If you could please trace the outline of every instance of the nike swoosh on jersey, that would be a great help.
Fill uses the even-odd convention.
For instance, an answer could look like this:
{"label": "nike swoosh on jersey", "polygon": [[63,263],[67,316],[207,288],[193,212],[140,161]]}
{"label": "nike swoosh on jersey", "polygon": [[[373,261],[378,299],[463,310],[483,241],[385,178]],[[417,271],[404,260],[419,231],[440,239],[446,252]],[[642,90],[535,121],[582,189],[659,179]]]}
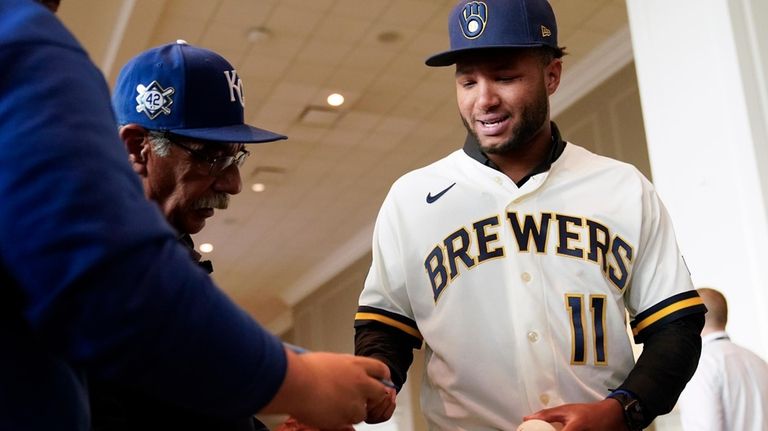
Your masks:
{"label": "nike swoosh on jersey", "polygon": [[427,194],[426,201],[429,205],[430,204],[434,203],[436,201],[441,197],[454,186],[457,184],[455,182],[449,186],[445,189],[433,196],[432,197],[431,192]]}

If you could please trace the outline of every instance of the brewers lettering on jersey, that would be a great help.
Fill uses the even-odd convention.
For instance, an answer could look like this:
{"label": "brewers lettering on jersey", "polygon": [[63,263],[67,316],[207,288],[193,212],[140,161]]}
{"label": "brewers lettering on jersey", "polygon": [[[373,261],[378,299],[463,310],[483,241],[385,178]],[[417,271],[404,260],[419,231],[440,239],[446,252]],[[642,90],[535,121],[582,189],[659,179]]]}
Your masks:
{"label": "brewers lettering on jersey", "polygon": [[[357,354],[379,358],[390,366],[394,383],[402,386],[415,348],[425,347],[421,407],[431,430],[512,430],[526,418],[562,423],[568,430],[640,430],[671,409],[696,366],[701,347],[699,335],[705,309],[695,290],[677,244],[670,218],[651,183],[632,165],[604,157],[565,140],[549,117],[549,97],[559,86],[564,50],[557,45],[557,25],[547,0],[461,0],[449,18],[450,49],[426,59],[429,66],[454,66],[458,108],[468,133],[464,147],[430,165],[405,174],[394,183],[380,209],[373,234],[372,261],[355,318]],[[388,420],[395,402],[393,397],[368,405],[369,422]],[[645,345],[636,367],[628,324],[635,342]]]}
{"label": "brewers lettering on jersey", "polygon": [[[611,234],[610,230],[603,224],[585,217],[577,217],[548,212],[521,215],[516,212],[508,212],[504,215],[494,215],[472,223],[470,231],[462,225],[437,244],[428,255],[424,263],[430,280],[436,301],[446,286],[460,274],[460,261],[467,270],[492,259],[506,256],[503,244],[493,249],[492,243],[498,240],[501,219],[513,233],[514,245],[519,253],[552,253],[562,256],[588,260],[595,264],[600,265],[604,276],[618,289],[623,289],[627,282],[634,249],[620,237]],[[549,252],[548,242],[551,237],[556,246]],[[503,225],[501,229],[508,230]]]}

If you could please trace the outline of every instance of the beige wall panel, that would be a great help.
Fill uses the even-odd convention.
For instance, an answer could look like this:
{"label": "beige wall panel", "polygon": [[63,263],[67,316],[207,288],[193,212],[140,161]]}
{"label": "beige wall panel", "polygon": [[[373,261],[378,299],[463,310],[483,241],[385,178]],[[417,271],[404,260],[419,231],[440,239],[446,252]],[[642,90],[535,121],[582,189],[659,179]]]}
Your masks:
{"label": "beige wall panel", "polygon": [[[633,164],[650,179],[651,175],[642,114],[636,77],[634,63],[630,63],[586,96],[574,104],[554,119],[558,125],[565,139],[599,154],[627,162]],[[569,73],[566,67],[564,73]]]}

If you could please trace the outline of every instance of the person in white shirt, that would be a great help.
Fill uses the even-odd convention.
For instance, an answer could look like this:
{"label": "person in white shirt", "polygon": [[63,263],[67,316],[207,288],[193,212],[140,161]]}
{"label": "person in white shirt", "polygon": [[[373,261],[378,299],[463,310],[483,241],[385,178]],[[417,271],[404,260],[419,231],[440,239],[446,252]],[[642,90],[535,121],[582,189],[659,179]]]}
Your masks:
{"label": "person in white shirt", "polygon": [[732,342],[725,331],[728,313],[726,299],[719,291],[709,288],[699,288],[698,291],[708,310],[705,316],[705,325],[701,333],[703,346],[699,364],[694,375],[680,396],[679,403],[682,426],[685,431],[768,431],[768,364],[754,353]]}

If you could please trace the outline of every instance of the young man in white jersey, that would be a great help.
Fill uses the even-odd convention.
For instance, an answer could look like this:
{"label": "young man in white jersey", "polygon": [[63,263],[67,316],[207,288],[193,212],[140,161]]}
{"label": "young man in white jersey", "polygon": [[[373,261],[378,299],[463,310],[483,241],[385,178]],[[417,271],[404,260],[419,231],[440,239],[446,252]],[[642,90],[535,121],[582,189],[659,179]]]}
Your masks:
{"label": "young man in white jersey", "polygon": [[[564,51],[557,45],[557,28],[553,11],[546,0],[462,0],[454,9],[449,20],[450,50],[426,59],[429,66],[454,66],[458,108],[468,132],[464,148],[428,166],[409,173],[395,182],[379,213],[373,239],[373,260],[356,316],[356,354],[378,358],[389,365],[395,383],[402,386],[414,349],[426,345],[421,407],[432,430],[513,430],[525,419],[535,418],[565,424],[564,431],[642,429],[670,409],[695,370],[701,347],[699,335],[705,311],[676,244],[671,221],[650,182],[631,165],[602,157],[564,140],[550,119],[549,98],[559,87]],[[395,393],[383,402],[367,405],[369,423],[389,419],[395,405]],[[636,343],[644,343],[644,352],[635,365],[624,319],[628,311]]]}

